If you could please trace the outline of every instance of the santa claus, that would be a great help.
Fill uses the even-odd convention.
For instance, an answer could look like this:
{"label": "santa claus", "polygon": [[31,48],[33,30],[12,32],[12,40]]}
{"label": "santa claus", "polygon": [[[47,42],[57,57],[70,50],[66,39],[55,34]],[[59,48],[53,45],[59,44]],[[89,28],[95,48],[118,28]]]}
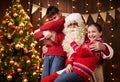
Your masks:
{"label": "santa claus", "polygon": [[[71,14],[67,17],[66,17],[64,26],[66,27],[63,29],[63,33],[65,34],[65,37],[63,41],[62,45],[64,49],[67,53],[67,57],[71,57],[70,56],[74,51],[72,47],[70,45],[71,42],[74,41],[80,46],[85,40],[86,31],[85,24],[83,17],[79,14],[78,13],[75,13]],[[69,41],[68,38],[71,38]]]}

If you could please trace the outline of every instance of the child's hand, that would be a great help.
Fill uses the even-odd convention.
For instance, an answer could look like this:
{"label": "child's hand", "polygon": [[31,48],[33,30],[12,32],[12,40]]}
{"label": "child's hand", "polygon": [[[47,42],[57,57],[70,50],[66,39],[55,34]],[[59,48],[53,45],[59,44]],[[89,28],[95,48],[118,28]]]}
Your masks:
{"label": "child's hand", "polygon": [[70,73],[72,70],[72,65],[70,64],[68,64],[65,70],[66,70],[67,73]]}
{"label": "child's hand", "polygon": [[51,41],[55,41],[56,33],[57,32],[53,31],[51,33],[51,39],[50,37]]}
{"label": "child's hand", "polygon": [[43,36],[47,39],[51,38],[52,34],[50,31],[43,31]]}
{"label": "child's hand", "polygon": [[47,53],[48,49],[46,46],[43,46],[42,49],[43,54]]}
{"label": "child's hand", "polygon": [[90,50],[93,51],[104,51],[106,48],[104,44],[100,42],[95,42],[95,43],[90,45]]}
{"label": "child's hand", "polygon": [[34,34],[40,31],[40,29],[38,29],[34,31]]}

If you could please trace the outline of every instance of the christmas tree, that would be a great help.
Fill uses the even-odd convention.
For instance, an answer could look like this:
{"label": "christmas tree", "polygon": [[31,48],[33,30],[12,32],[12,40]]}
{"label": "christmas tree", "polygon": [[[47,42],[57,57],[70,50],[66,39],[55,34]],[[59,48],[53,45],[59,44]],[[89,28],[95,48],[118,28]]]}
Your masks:
{"label": "christmas tree", "polygon": [[41,61],[41,58],[39,57],[40,53],[41,52],[37,51],[36,47],[38,43],[37,42],[34,38],[33,35],[33,27],[31,23],[30,22],[30,18],[24,10],[20,3],[20,0],[13,0],[12,2],[12,6],[6,11],[5,15],[2,20],[2,23],[0,29],[0,81],[3,82],[36,82],[40,81],[38,80],[40,73],[39,75],[40,70],[40,66],[39,65]]}

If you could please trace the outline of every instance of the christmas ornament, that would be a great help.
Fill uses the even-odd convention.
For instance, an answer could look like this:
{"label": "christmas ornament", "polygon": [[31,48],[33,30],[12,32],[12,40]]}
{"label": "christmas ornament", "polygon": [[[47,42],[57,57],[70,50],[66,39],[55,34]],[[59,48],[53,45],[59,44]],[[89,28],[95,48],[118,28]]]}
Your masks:
{"label": "christmas ornament", "polygon": [[14,64],[14,62],[13,58],[10,58],[10,64]]}
{"label": "christmas ornament", "polygon": [[31,63],[31,62],[29,57],[26,58],[26,62],[27,64]]}
{"label": "christmas ornament", "polygon": [[7,75],[7,80],[10,81],[12,80],[12,75],[10,74]]}
{"label": "christmas ornament", "polygon": [[14,70],[12,70],[11,74],[14,75],[16,74],[16,71]]}
{"label": "christmas ornament", "polygon": [[7,35],[8,39],[11,39],[11,35],[8,33]]}
{"label": "christmas ornament", "polygon": [[16,44],[15,47],[16,50],[19,50],[21,48],[20,45],[21,44]]}
{"label": "christmas ornament", "polygon": [[20,30],[19,33],[21,36],[23,34],[23,30]]}
{"label": "christmas ornament", "polygon": [[22,67],[20,65],[17,69],[18,72],[21,72],[22,71]]}
{"label": "christmas ornament", "polygon": [[6,24],[6,20],[2,20],[2,24]]}
{"label": "christmas ornament", "polygon": [[22,82],[28,82],[27,76],[26,78],[24,75]]}
{"label": "christmas ornament", "polygon": [[30,43],[32,44],[30,45],[32,48],[36,46],[35,45],[34,43]]}
{"label": "christmas ornament", "polygon": [[39,69],[38,68],[37,64],[36,66],[35,64],[33,68],[35,69],[33,70],[35,70]]}
{"label": "christmas ornament", "polygon": [[33,72],[33,76],[34,76],[38,73],[35,72]]}
{"label": "christmas ornament", "polygon": [[29,50],[28,52],[28,49],[25,48],[24,50],[24,54],[28,54]]}
{"label": "christmas ornament", "polygon": [[33,53],[32,58],[35,58],[35,55]]}

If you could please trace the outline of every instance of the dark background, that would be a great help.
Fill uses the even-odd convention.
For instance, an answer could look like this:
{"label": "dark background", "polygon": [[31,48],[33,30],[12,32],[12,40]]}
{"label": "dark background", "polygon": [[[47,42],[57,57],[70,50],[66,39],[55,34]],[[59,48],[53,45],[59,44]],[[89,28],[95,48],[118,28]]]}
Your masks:
{"label": "dark background", "polygon": [[[120,7],[120,0],[89,0],[56,0],[21,0],[21,3],[23,7],[30,17],[31,19],[31,23],[33,24],[34,28],[35,29],[39,28],[39,27],[42,23],[42,19],[41,17],[42,13],[40,11],[42,7],[47,8],[48,6],[48,4],[58,6],[58,7],[62,13],[63,12],[67,13],[78,12],[84,14],[91,14],[98,13],[99,8],[102,12],[106,12],[110,10],[110,6],[111,8],[113,5],[113,9],[115,9],[115,19],[108,15],[108,12],[107,15],[106,22],[103,21],[102,18],[96,21],[102,25],[104,30],[103,35],[104,41],[109,44],[111,44],[111,45],[114,50],[114,55],[112,59],[104,62],[103,67],[104,65],[104,74],[105,82],[120,82],[120,49],[120,12],[116,9]],[[7,8],[8,9],[11,5],[12,0],[1,0],[0,5],[0,25],[2,20],[2,19],[5,14]],[[34,14],[29,13],[31,12],[31,8],[33,3],[41,6],[40,7]],[[90,15],[87,22],[87,24],[89,24],[93,22],[93,20],[91,16]],[[98,1],[101,3],[98,6]],[[72,6],[76,7],[73,10]],[[56,3],[59,1],[59,4]],[[27,9],[30,9],[28,12]],[[27,3],[30,2],[30,4]],[[88,12],[85,11],[88,10]],[[109,20],[110,22],[110,23],[108,22]],[[88,3],[88,7],[87,5]],[[112,29],[114,30],[111,30]]]}

